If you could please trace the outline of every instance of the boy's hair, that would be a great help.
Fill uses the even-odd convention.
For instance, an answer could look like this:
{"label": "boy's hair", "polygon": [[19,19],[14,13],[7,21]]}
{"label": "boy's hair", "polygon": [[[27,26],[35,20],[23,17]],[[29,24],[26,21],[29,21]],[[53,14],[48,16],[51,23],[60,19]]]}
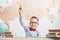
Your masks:
{"label": "boy's hair", "polygon": [[30,19],[31,20],[33,18],[37,19],[38,22],[39,20],[36,16],[32,16]]}

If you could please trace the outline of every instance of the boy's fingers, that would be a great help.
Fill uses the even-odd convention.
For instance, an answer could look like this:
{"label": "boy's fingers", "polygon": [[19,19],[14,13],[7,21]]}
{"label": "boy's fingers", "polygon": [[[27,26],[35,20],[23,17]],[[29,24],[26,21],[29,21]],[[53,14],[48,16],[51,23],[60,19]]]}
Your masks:
{"label": "boy's fingers", "polygon": [[22,9],[20,6],[19,10],[21,11]]}
{"label": "boy's fingers", "polygon": [[20,6],[19,11],[20,12],[22,12],[22,8]]}

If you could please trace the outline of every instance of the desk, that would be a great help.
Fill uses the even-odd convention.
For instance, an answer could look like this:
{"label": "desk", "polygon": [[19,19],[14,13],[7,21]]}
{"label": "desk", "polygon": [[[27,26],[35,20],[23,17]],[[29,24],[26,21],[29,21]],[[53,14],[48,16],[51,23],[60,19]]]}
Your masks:
{"label": "desk", "polygon": [[0,40],[53,40],[55,39],[47,38],[0,38]]}

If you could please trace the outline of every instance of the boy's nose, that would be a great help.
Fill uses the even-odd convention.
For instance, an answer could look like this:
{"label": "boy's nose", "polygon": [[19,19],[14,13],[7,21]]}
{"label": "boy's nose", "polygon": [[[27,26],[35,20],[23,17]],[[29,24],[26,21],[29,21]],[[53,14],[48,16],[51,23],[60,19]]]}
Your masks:
{"label": "boy's nose", "polygon": [[32,23],[32,25],[35,25],[35,23]]}

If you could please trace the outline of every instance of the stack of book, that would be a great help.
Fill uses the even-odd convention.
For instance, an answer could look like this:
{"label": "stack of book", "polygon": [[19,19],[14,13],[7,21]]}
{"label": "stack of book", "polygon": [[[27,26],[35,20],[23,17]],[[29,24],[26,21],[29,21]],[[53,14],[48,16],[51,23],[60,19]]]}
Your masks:
{"label": "stack of book", "polygon": [[50,31],[49,29],[49,33],[45,36],[48,37],[60,37],[60,29],[52,29]]}
{"label": "stack of book", "polygon": [[5,37],[8,38],[12,38],[13,36],[11,32],[5,32]]}
{"label": "stack of book", "polygon": [[56,37],[56,33],[50,33],[45,36],[47,37]]}

